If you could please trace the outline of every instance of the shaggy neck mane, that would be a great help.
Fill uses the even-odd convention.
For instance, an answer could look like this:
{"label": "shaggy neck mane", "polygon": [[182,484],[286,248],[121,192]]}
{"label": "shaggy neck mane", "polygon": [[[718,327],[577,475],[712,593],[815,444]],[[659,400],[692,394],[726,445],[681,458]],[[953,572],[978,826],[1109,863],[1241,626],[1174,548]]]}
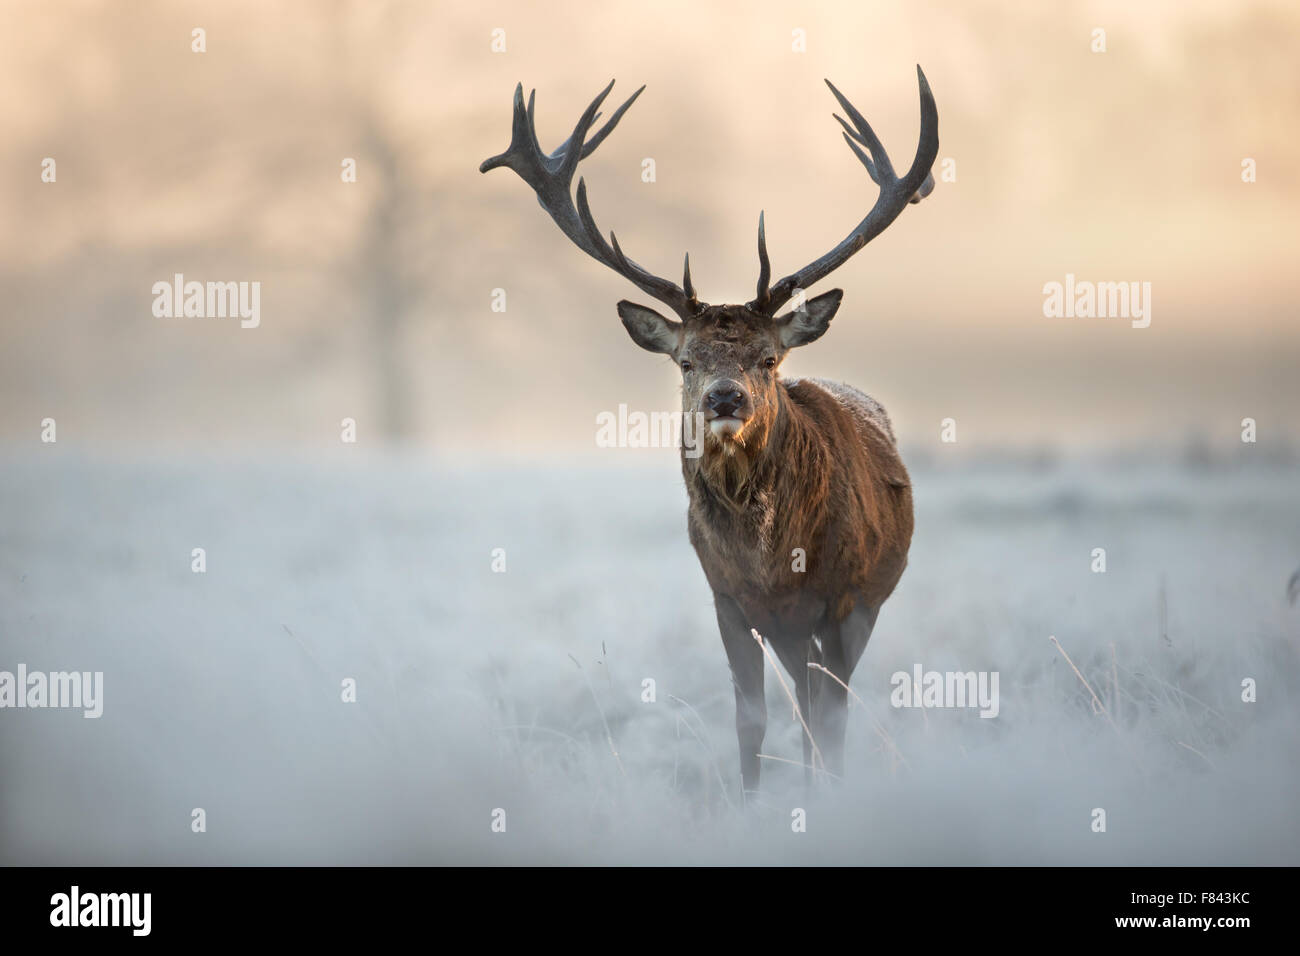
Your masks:
{"label": "shaggy neck mane", "polygon": [[[784,382],[779,382],[777,388],[777,408],[771,421],[766,424],[755,422],[752,433],[743,434],[743,442],[728,440],[724,443],[705,436],[702,454],[696,459],[683,458],[688,476],[703,494],[731,512],[742,511],[783,484],[792,482],[796,474],[825,476],[824,445],[819,442],[805,411],[792,400]],[[800,468],[796,469],[781,466],[798,462]]]}

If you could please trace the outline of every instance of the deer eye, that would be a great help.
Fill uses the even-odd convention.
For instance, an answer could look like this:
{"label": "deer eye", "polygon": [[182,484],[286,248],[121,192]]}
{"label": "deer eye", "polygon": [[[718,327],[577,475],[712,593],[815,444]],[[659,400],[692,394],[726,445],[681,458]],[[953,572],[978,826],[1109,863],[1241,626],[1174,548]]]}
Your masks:
{"label": "deer eye", "polygon": [[776,358],[771,356],[770,356],[764,360],[764,366],[768,369],[773,369],[776,365]]}
{"label": "deer eye", "polygon": [[691,362],[687,360],[682,360],[680,364],[682,369],[683,373],[689,372],[691,370],[692,366]]}

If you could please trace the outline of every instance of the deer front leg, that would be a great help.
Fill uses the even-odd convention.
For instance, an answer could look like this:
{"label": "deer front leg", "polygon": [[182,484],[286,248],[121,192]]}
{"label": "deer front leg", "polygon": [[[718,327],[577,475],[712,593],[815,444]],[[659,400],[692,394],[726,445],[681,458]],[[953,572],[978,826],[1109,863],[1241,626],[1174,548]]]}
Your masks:
{"label": "deer front leg", "polygon": [[843,776],[843,759],[847,714],[847,683],[871,635],[878,612],[876,608],[857,607],[841,622],[827,626],[821,637],[823,664],[834,677],[815,669],[812,673],[812,726],[825,760],[827,770],[838,776]]}
{"label": "deer front leg", "polygon": [[762,649],[751,635],[749,624],[739,606],[729,597],[715,592],[715,603],[719,628],[732,673],[736,706],[736,724],[739,747],[743,791],[757,791],[760,776],[758,754],[761,750],[766,728],[766,709],[764,691],[764,661]]}
{"label": "deer front leg", "polygon": [[811,693],[813,673],[807,664],[818,659],[811,637],[795,640],[779,636],[769,641],[769,645],[783,666],[790,675],[795,694],[802,746],[805,786],[811,786],[814,770],[824,769],[817,732],[811,723]]}

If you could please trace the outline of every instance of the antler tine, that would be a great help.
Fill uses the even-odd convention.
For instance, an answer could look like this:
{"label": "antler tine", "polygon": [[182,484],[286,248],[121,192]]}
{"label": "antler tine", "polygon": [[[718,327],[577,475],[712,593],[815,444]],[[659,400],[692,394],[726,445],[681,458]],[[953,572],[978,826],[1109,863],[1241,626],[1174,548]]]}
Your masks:
{"label": "antler tine", "polygon": [[511,142],[506,151],[483,161],[479,167],[481,174],[501,166],[511,168],[535,190],[540,191],[547,177],[545,157],[538,145],[532,126],[532,94],[526,107],[524,103],[521,82],[514,91]]}
{"label": "antler tine", "polygon": [[[612,131],[624,114],[646,88],[643,84],[633,95],[619,107],[605,124],[584,146],[580,158],[584,159],[588,157]],[[597,113],[594,119],[598,119],[601,114]]]}
{"label": "antler tine", "polygon": [[843,134],[845,141],[866,169],[873,182],[880,185],[880,179],[875,165],[870,158],[859,146],[859,140],[856,134],[850,131],[847,123],[839,115],[833,116],[845,129]]}
{"label": "antler tine", "polygon": [[530,91],[526,109],[526,115],[531,144],[536,154],[543,157],[544,155],[536,134],[535,115],[535,89]]}
{"label": "antler tine", "polygon": [[[595,120],[599,107],[612,89],[614,84],[613,79],[592,102],[579,119],[570,136],[551,158],[562,158],[557,178],[564,184],[566,190],[584,153],[583,148],[588,130]],[[570,148],[575,142],[579,148]]]}
{"label": "antler tine", "polygon": [[683,290],[689,301],[693,303],[699,302],[692,284],[689,260],[689,252],[686,252],[684,257]]}
{"label": "antler tine", "polygon": [[627,271],[631,271],[632,263],[625,257],[618,243],[615,233],[611,230],[610,235],[610,240],[615,257],[620,267]]}
{"label": "antler tine", "polygon": [[[802,269],[783,278],[764,296],[764,275],[768,269],[763,261],[758,297],[749,305],[753,308],[773,313],[789,300],[796,289],[807,288],[832,272],[892,223],[909,203],[917,202],[933,189],[934,181],[930,171],[938,152],[938,126],[937,107],[926,77],[918,64],[917,70],[920,101],[921,124],[917,151],[910,167],[901,179],[897,177],[883,145],[865,118],[828,79],[827,84],[854,127],[836,114],[835,118],[843,128],[845,140],[881,190],[876,202],[863,220],[832,250]],[[760,220],[760,258],[765,260],[761,224]]]}
{"label": "antler tine", "polygon": [[920,170],[924,170],[927,177],[937,155],[938,147],[938,123],[937,106],[927,79],[918,63],[917,68],[921,116],[921,128],[917,153],[905,179],[911,179]]}
{"label": "antler tine", "polygon": [[624,255],[612,233],[607,243],[596,225],[587,201],[585,183],[579,178],[576,209],[571,191],[571,184],[579,162],[592,153],[611,132],[645,87],[641,87],[618,108],[604,125],[588,140],[587,134],[600,115],[599,108],[615,85],[612,80],[585,109],[569,137],[552,153],[544,154],[537,139],[535,125],[535,95],[531,93],[525,106],[521,83],[515,89],[511,144],[506,151],[483,162],[479,168],[482,173],[503,165],[511,168],[535,191],[539,202],[566,236],[586,253],[627,278],[645,292],[668,305],[684,318],[694,315],[701,307],[690,284],[688,264],[686,270],[685,289],[652,274]]}
{"label": "antler tine", "polygon": [[[614,114],[598,132],[585,141],[579,160],[587,158],[613,130],[623,115],[645,88],[644,84],[616,110]],[[551,160],[562,161],[567,154],[568,148],[573,139],[572,134],[552,153],[547,158]],[[594,105],[599,104],[609,92],[609,87],[599,95]],[[603,114],[597,110],[593,116],[589,125],[593,125]],[[532,119],[530,100],[530,120]]]}
{"label": "antler tine", "polygon": [[758,252],[760,263],[760,273],[757,285],[757,294],[755,302],[764,307],[768,304],[770,296],[769,282],[771,273],[770,262],[766,246],[765,235],[764,212],[760,211],[758,230]]}
{"label": "antler tine", "polygon": [[[895,178],[893,168],[883,145],[866,119],[838,89],[827,79],[826,84],[856,127],[856,135],[851,137],[868,149],[880,173],[887,179]],[[832,114],[846,132],[850,131],[848,125],[840,116]],[[874,175],[872,179],[879,183]]]}

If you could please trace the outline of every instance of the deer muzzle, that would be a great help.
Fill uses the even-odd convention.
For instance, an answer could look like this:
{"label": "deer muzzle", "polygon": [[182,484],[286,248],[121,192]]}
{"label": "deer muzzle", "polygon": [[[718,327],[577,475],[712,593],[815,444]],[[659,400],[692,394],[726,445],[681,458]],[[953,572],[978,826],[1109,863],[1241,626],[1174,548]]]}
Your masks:
{"label": "deer muzzle", "polygon": [[753,414],[753,406],[746,388],[740,383],[734,380],[720,380],[711,384],[705,392],[702,401],[702,410],[711,432],[716,437],[732,437],[740,432]]}

